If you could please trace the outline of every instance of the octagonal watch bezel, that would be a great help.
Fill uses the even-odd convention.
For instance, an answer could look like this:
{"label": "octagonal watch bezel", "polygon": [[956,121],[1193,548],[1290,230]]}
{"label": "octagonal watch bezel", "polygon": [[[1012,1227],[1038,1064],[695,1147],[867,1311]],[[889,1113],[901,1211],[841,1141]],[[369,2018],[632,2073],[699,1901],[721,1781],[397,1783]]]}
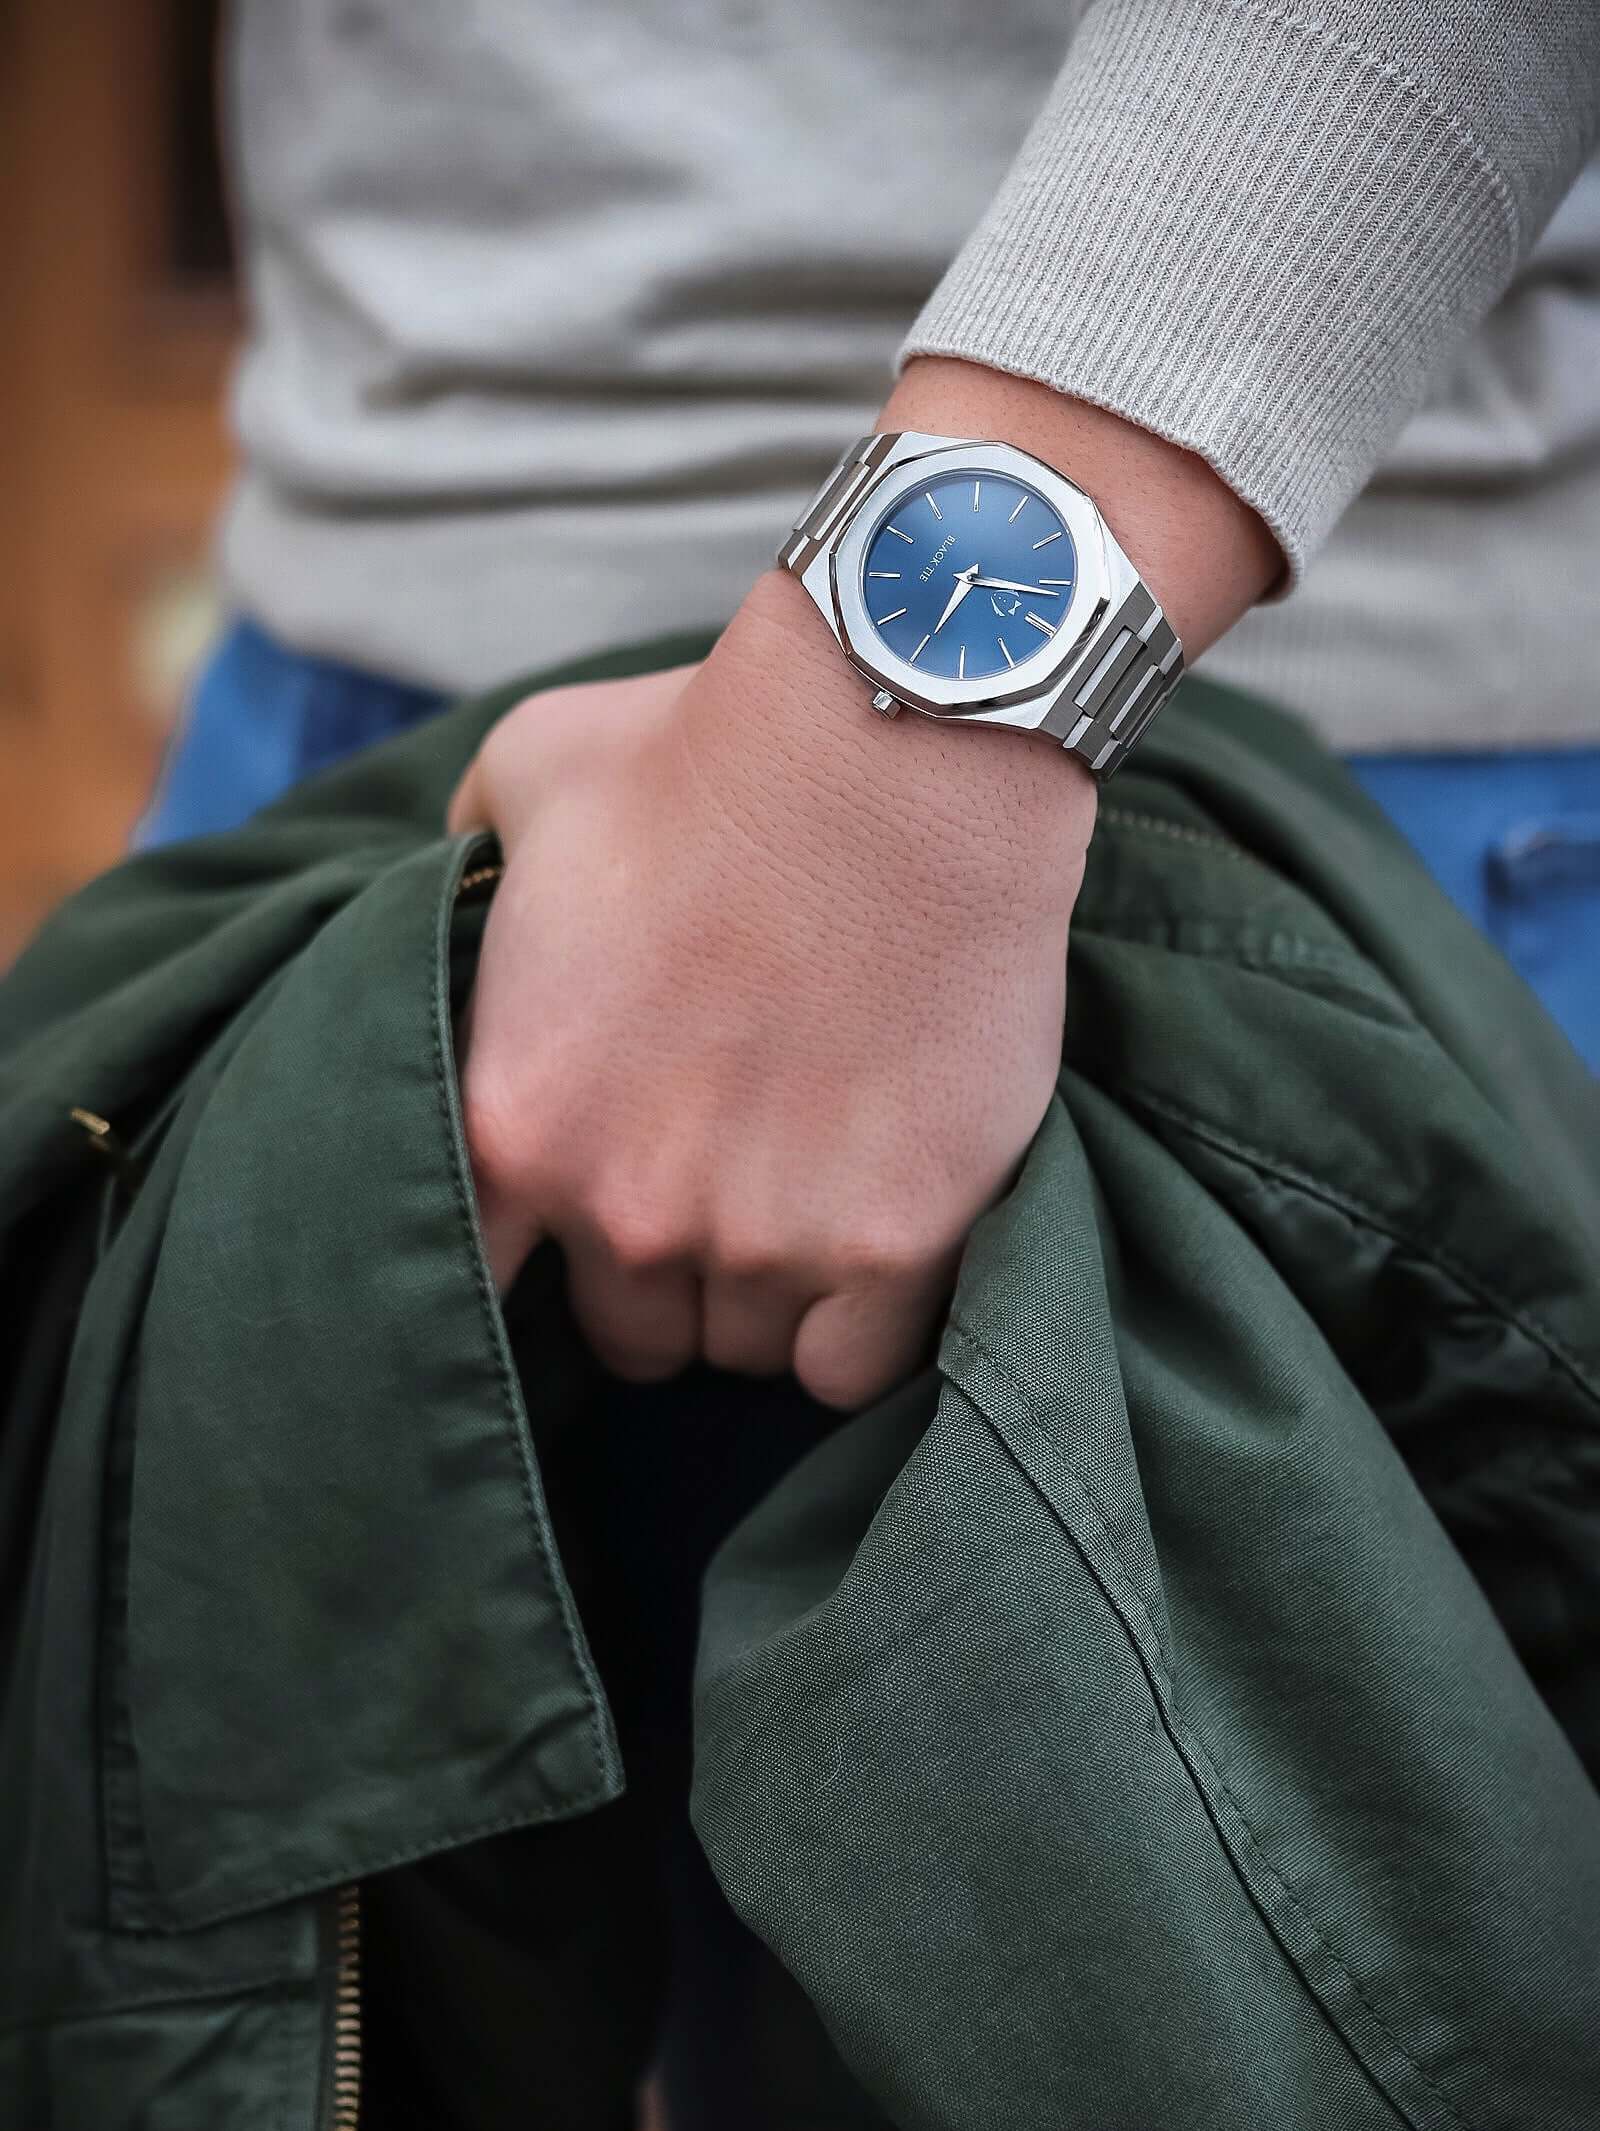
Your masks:
{"label": "octagonal watch bezel", "polygon": [[[1073,483],[1027,453],[1001,443],[965,442],[892,460],[863,493],[828,551],[828,583],[840,644],[856,669],[906,704],[930,716],[981,720],[986,712],[1007,712],[1016,704],[1036,704],[1040,723],[1108,605],[1111,577],[1099,513],[1089,497]],[[1076,552],[1075,584],[1058,632],[1006,675],[1006,688],[997,691],[993,675],[969,681],[926,674],[892,652],[877,633],[867,608],[864,575],[867,550],[878,527],[906,498],[918,494],[933,478],[967,472],[1011,478],[1039,493],[1065,524]]]}

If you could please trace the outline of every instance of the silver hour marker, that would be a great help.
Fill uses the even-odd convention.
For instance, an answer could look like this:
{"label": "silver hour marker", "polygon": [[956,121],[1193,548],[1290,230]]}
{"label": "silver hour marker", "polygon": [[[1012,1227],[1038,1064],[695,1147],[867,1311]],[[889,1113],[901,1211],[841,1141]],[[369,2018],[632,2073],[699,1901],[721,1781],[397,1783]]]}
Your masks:
{"label": "silver hour marker", "polygon": [[1015,661],[1010,653],[1003,637],[997,637],[997,642],[1008,667],[1014,667]]}
{"label": "silver hour marker", "polygon": [[1024,508],[1029,499],[1025,494],[1018,502],[1009,515],[1008,524],[1014,522]]}
{"label": "silver hour marker", "polygon": [[893,580],[898,580],[902,573],[883,570],[869,570],[866,575],[870,578]]}
{"label": "silver hour marker", "polygon": [[1069,579],[1057,579],[1041,576],[1038,582],[1043,586],[1056,586],[1067,587],[1073,582]]}
{"label": "silver hour marker", "polygon": [[975,479],[974,486],[973,509],[976,513],[980,509],[981,493],[981,481]]}
{"label": "silver hour marker", "polygon": [[964,644],[960,646],[958,658],[958,679],[964,680],[965,676],[966,648]]}
{"label": "silver hour marker", "polygon": [[909,656],[909,662],[913,664],[931,639],[931,631],[921,639],[915,650]]}
{"label": "silver hour marker", "polygon": [[905,615],[908,611],[908,607],[902,607],[879,618],[879,627]]}
{"label": "silver hour marker", "polygon": [[1032,544],[1035,551],[1061,538],[1062,534],[1061,529],[1057,528],[1038,542]]}
{"label": "silver hour marker", "polygon": [[1028,611],[1023,618],[1048,636],[1053,636],[1055,632],[1054,626],[1032,611]]}
{"label": "silver hour marker", "polygon": [[905,533],[895,526],[889,526],[885,529],[895,537],[899,538],[908,544],[915,544],[913,536]]}
{"label": "silver hour marker", "polygon": [[937,503],[930,492],[925,492],[925,498],[934,514],[935,518],[942,521],[942,514]]}

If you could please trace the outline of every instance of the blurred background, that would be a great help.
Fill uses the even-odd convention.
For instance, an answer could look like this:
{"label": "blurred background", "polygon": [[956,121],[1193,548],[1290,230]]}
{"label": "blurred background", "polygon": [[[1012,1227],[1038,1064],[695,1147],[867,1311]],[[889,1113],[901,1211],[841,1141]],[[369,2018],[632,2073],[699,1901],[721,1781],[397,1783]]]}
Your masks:
{"label": "blurred background", "polygon": [[55,902],[118,855],[148,793],[186,681],[217,619],[209,563],[212,522],[228,469],[221,394],[238,318],[215,118],[214,63],[219,0],[0,0],[0,470],[0,967]]}

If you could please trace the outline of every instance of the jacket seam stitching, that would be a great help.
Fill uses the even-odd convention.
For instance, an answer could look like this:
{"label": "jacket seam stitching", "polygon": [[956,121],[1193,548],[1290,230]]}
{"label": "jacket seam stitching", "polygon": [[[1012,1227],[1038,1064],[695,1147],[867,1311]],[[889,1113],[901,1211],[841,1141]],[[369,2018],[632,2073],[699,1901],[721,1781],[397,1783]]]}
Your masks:
{"label": "jacket seam stitching", "polygon": [[[1359,980],[1344,987],[1345,993],[1357,989],[1364,1000],[1373,996],[1369,987],[1358,984],[1363,965],[1356,956],[1335,946],[1314,942],[1289,927],[1274,928],[1253,938],[1233,920],[1196,908],[1179,918],[1163,916],[1118,923],[1093,912],[1074,925],[1074,937],[1082,933],[1120,945],[1168,953],[1193,961],[1227,961],[1260,975],[1290,974],[1302,969]],[[1214,946],[1171,943],[1170,935],[1178,923],[1214,924],[1231,935]],[[1386,1024],[1416,1031],[1417,1023],[1396,1018]]]}
{"label": "jacket seam stitching", "polygon": [[[1241,920],[1238,911],[1222,914],[1200,907],[1187,908],[1179,915],[1163,915],[1157,922],[1169,938],[1152,938],[1149,921],[1129,923],[1093,909],[1093,890],[1089,892],[1090,909],[1074,916],[1074,935],[1082,933],[1132,948],[1178,955],[1190,960],[1219,962],[1286,983],[1298,969],[1319,971],[1343,981],[1343,994],[1368,1020],[1412,1034],[1421,1032],[1413,1010],[1386,982],[1374,986],[1372,965],[1351,944],[1338,940],[1314,940],[1288,923],[1269,928],[1264,949],[1247,944],[1250,919]],[[1099,823],[1112,829],[1155,835],[1217,853],[1267,876],[1280,890],[1293,886],[1253,853],[1211,834],[1150,815],[1102,806]],[[1215,948],[1178,943],[1169,936],[1179,922],[1212,924],[1228,936]],[[1271,941],[1282,940],[1292,953],[1272,953]],[[1293,988],[1326,999],[1327,992],[1303,985]]]}
{"label": "jacket seam stitching", "polygon": [[1099,817],[1101,825],[1130,829],[1159,836],[1216,852],[1245,866],[1273,874],[1273,870],[1253,853],[1219,835],[1169,820],[1159,815],[1128,809],[1109,803],[1102,806]]}
{"label": "jacket seam stitching", "polygon": [[1186,1111],[1180,1104],[1133,1081],[1124,1090],[1132,1099],[1220,1153],[1331,1206],[1353,1220],[1407,1247],[1542,1349],[1568,1375],[1589,1403],[1600,1408],[1600,1381],[1561,1338],[1525,1307],[1515,1304],[1443,1246],[1424,1240],[1408,1228],[1386,1217],[1356,1195],[1309,1175],[1288,1161],[1234,1137],[1226,1129]]}
{"label": "jacket seam stitching", "polygon": [[[1219,964],[1275,983],[1326,1004],[1342,1005],[1369,1024],[1413,1038],[1422,1033],[1421,1025],[1393,994],[1373,988],[1369,965],[1348,949],[1312,941],[1291,927],[1279,927],[1255,945],[1233,915],[1225,916],[1196,907],[1181,917],[1121,921],[1094,911],[1073,920],[1073,934],[1141,952],[1162,954],[1194,963]],[[1212,924],[1228,935],[1214,946],[1174,940],[1171,936],[1178,922]],[[1300,973],[1331,977],[1334,987],[1295,980]],[[1275,951],[1273,941],[1282,941],[1283,951]]]}
{"label": "jacket seam stitching", "polygon": [[498,1309],[493,1297],[463,1174],[447,1074],[444,1030],[449,1018],[449,940],[456,899],[456,882],[481,838],[463,840],[455,849],[442,903],[435,906],[431,955],[427,958],[425,1005],[432,1028],[436,1095],[459,1225],[479,1304],[480,1319],[500,1392],[501,1415],[520,1473],[523,1498],[543,1585],[561,1624],[564,1645],[583,1694],[591,1754],[602,1778],[584,1794],[582,1803],[604,1793],[607,1756],[588,1666],[578,1648],[568,1605],[556,1586],[545,1527],[536,1501],[530,1463],[531,1450],[519,1421],[518,1402]]}
{"label": "jacket seam stitching", "polygon": [[[1280,1893],[1381,2032],[1454,2122],[1469,2131],[1472,2125],[1392,2027],[1307,1910],[1294,1887],[1271,1862],[1204,1738],[1182,1709],[1173,1680],[1151,1663],[1133,1616],[1146,1625],[1150,1642],[1160,1651],[1160,1640],[1119,1546],[1097,1505],[1075,1473],[1071,1476],[1088,1509],[1116,1569],[1115,1588],[1101,1575],[1072,1525],[1012,1446],[998,1422],[986,1413],[988,1425],[1091,1571],[1131,1642],[1167,1735],[1187,1770],[1221,1844],[1268,1929],[1272,1929],[1235,1849],[1207,1792],[1207,1776],[1227,1800],[1261,1876]],[[1415,2125],[1415,2116],[1391,2092],[1277,1931],[1272,1935],[1317,2005],[1405,2122]],[[978,1352],[1018,1400],[1034,1426],[1049,1443],[1055,1440],[1027,1389],[982,1337],[965,1322],[951,1325],[957,1336]]]}

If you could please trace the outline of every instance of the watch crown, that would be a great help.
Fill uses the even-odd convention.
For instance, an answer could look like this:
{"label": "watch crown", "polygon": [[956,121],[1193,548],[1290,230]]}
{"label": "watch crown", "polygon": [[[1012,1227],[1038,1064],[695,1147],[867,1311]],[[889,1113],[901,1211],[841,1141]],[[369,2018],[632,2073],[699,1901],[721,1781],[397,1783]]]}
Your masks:
{"label": "watch crown", "polygon": [[891,719],[897,716],[902,706],[892,694],[885,690],[879,690],[872,696],[871,707],[885,717]]}

